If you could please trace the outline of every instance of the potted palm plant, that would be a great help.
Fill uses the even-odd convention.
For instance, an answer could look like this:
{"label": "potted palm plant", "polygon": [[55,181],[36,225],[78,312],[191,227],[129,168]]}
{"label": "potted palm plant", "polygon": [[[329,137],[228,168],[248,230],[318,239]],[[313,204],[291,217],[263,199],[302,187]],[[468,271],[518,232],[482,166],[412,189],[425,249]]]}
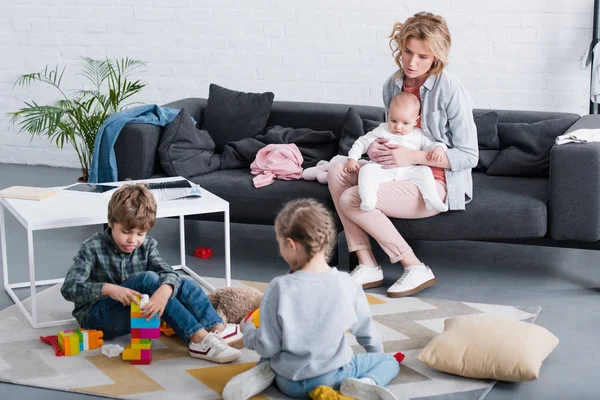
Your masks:
{"label": "potted palm plant", "polygon": [[129,76],[135,70],[145,65],[142,61],[125,58],[118,60],[107,59],[103,60],[82,57],[81,74],[91,87],[75,91],[73,95],[69,95],[61,86],[66,67],[61,68],[57,66],[53,69],[46,66],[43,71],[21,75],[14,81],[14,86],[28,87],[37,82],[49,85],[58,91],[61,99],[50,105],[41,105],[33,101],[25,102],[25,106],[17,111],[8,113],[12,123],[33,136],[43,136],[53,141],[60,150],[67,143],[74,148],[80,163],[82,175],[78,180],[87,182],[89,174],[89,168],[94,148],[96,135],[99,128],[108,116],[125,109],[135,103],[123,103],[147,85],[139,80],[130,80]]}

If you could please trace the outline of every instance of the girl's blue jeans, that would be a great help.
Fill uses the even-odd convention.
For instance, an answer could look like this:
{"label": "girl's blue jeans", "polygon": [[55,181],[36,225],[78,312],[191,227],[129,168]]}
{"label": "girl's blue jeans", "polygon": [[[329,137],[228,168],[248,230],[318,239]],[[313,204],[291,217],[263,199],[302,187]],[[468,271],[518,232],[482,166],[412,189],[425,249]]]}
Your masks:
{"label": "girl's blue jeans", "polygon": [[[186,277],[182,277],[180,286],[175,295],[167,303],[162,318],[185,342],[189,343],[191,336],[198,331],[202,329],[208,330],[223,321],[210,302],[207,296],[196,281]],[[130,333],[130,306],[124,306],[119,302],[107,297],[94,304],[91,308],[83,323],[83,327],[89,329],[98,329],[103,331],[103,339],[108,340]],[[124,282],[120,285],[150,296],[159,288],[159,277],[155,272],[146,271]]]}
{"label": "girl's blue jeans", "polygon": [[283,393],[290,397],[297,398],[308,398],[311,391],[317,387],[322,385],[331,387],[337,390],[345,378],[362,378],[367,377],[372,379],[379,386],[386,386],[398,375],[400,368],[399,364],[395,358],[390,354],[378,353],[362,353],[360,354],[355,354],[350,362],[337,370],[313,378],[297,381],[292,381],[277,374],[275,379],[278,387]]}

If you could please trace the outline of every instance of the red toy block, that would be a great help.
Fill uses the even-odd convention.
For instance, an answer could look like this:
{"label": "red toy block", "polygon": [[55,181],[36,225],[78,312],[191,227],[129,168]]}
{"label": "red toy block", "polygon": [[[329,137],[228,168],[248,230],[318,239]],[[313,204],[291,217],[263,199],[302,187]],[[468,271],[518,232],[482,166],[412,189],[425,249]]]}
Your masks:
{"label": "red toy block", "polygon": [[137,339],[141,338],[141,329],[131,329],[131,338],[135,338]]}
{"label": "red toy block", "polygon": [[57,335],[54,335],[50,336],[40,336],[40,340],[43,342],[52,346],[55,352],[56,357],[57,356],[62,356],[64,355],[62,351],[60,349],[58,342],[58,337]]}
{"label": "red toy block", "polygon": [[207,247],[200,247],[195,249],[194,256],[195,257],[204,259],[209,258],[213,256],[213,253],[211,249]]}
{"label": "red toy block", "polygon": [[149,365],[151,364],[151,360],[132,360],[131,363],[133,365]]}

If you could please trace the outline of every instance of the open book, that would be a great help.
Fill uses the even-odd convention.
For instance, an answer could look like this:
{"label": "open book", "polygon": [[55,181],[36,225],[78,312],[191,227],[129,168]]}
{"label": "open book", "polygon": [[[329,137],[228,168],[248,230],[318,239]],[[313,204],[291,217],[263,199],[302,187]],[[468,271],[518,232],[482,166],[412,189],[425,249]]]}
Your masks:
{"label": "open book", "polygon": [[201,197],[201,187],[185,179],[180,180],[164,182],[155,182],[146,184],[146,185],[157,201],[171,200],[189,197]]}

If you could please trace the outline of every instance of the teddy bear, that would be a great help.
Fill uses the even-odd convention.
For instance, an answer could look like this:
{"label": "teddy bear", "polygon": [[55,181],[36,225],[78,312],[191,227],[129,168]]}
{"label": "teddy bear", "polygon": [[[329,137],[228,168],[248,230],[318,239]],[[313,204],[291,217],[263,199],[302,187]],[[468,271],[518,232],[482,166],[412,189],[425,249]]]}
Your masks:
{"label": "teddy bear", "polygon": [[254,288],[246,286],[231,286],[218,289],[208,295],[209,300],[217,312],[219,316],[223,319],[224,323],[240,323],[247,314],[259,307],[262,299],[263,293]]}
{"label": "teddy bear", "polygon": [[329,161],[321,160],[313,167],[306,168],[302,173],[302,178],[306,180],[316,180],[320,183],[325,184],[327,183],[327,175],[329,167]]}

